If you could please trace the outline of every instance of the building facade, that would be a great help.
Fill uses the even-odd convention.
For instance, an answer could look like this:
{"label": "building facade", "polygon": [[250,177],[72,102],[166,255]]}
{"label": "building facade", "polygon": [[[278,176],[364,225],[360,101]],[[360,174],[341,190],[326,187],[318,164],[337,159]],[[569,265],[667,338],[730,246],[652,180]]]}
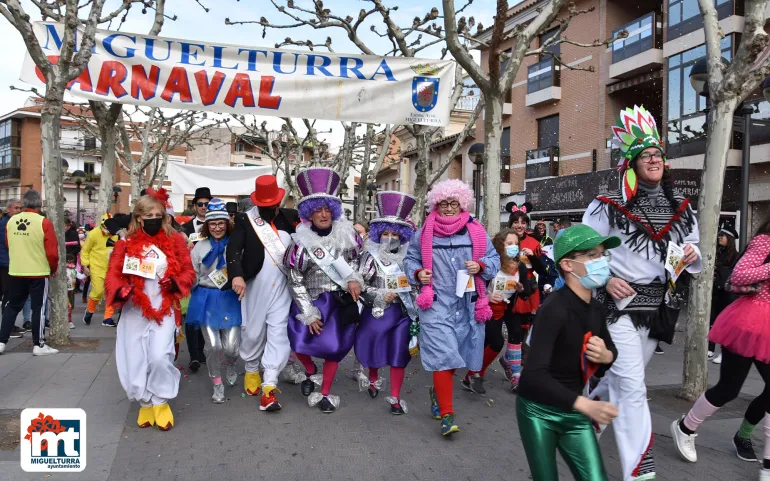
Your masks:
{"label": "building facade", "polygon": [[[611,144],[611,128],[622,108],[642,105],[655,115],[672,167],[676,170],[677,188],[697,202],[706,143],[705,98],[698,96],[689,81],[689,73],[694,63],[705,56],[703,25],[697,0],[643,0],[636,2],[613,0],[581,0],[576,2],[576,8],[593,10],[574,17],[564,35],[575,42],[588,43],[610,38],[625,30],[629,36],[615,41],[610,47],[581,47],[566,43],[557,44],[542,55],[525,57],[504,107],[503,139],[503,167],[501,191],[512,194],[501,198],[501,206],[511,199],[527,199],[535,205],[534,218],[553,218],[567,213],[578,220],[591,199],[602,189],[617,189],[617,175],[612,176],[620,153]],[[751,134],[751,175],[750,196],[754,212],[768,211],[770,197],[770,126],[755,121]],[[729,61],[737,48],[738,39],[743,27],[743,0],[715,0],[723,32],[722,53]],[[741,142],[743,133],[736,131],[733,136],[722,209],[727,218],[735,217],[737,208],[735,196],[740,189]],[[531,0],[509,10],[506,31],[528,22],[546,2]],[[746,101],[756,110],[752,117],[757,121],[770,119],[770,104],[758,92]],[[537,48],[558,31],[553,27],[544,31],[530,47]],[[489,51],[481,50],[482,66],[488,65]],[[483,123],[478,122],[476,138],[483,138]],[[478,35],[482,41],[490,39],[491,29]]]}

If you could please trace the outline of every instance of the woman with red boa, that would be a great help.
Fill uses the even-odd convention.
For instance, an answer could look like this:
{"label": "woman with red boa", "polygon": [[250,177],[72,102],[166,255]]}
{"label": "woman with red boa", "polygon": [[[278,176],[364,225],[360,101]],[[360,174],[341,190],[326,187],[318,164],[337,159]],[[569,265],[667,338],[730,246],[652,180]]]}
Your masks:
{"label": "woman with red boa", "polygon": [[189,294],[195,278],[195,273],[184,237],[172,229],[170,218],[165,210],[162,193],[153,193],[140,198],[136,203],[126,239],[117,242],[112,254],[105,283],[107,303],[123,309],[117,330],[116,351],[116,363],[121,383],[129,399],[138,401],[141,406],[137,421],[140,428],[155,425],[162,430],[169,430],[175,423],[167,401],[177,396],[180,374],[173,363],[175,335],[181,316],[177,315],[179,300]]}

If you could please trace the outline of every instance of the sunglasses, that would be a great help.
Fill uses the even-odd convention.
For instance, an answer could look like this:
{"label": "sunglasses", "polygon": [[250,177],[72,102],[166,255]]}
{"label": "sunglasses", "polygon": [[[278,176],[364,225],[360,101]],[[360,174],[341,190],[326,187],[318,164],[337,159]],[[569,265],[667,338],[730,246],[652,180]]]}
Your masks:
{"label": "sunglasses", "polygon": [[207,202],[197,202],[196,205],[198,207],[208,207],[209,203]]}

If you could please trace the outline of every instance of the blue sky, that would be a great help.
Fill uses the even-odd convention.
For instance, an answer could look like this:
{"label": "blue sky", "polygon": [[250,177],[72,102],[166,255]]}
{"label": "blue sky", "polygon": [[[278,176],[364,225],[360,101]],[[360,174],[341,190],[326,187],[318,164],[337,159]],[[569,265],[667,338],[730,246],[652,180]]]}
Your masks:
{"label": "blue sky", "polygon": [[[233,21],[246,20],[258,20],[262,15],[274,23],[291,23],[291,19],[278,12],[268,0],[201,0],[204,5],[210,8],[208,14],[193,0],[167,0],[166,13],[179,16],[176,21],[167,20],[161,33],[164,36],[208,42],[228,43],[247,46],[273,46],[287,37],[323,43],[328,35],[332,38],[332,48],[339,53],[360,53],[340,29],[315,30],[309,27],[276,30],[268,29],[266,36],[262,39],[262,28],[258,25],[225,26],[225,17]],[[0,38],[4,39],[5,43],[0,55],[4,68],[0,70],[0,114],[8,113],[21,105],[30,94],[10,90],[9,85],[24,86],[18,79],[25,52],[25,47],[18,33],[4,18],[0,18]],[[415,16],[421,17],[434,6],[441,10],[441,0],[425,0],[421,2],[400,0],[384,0],[385,5],[399,7],[391,16],[401,25],[409,25]],[[361,36],[374,52],[383,54],[390,50],[390,41],[379,37],[369,30],[369,24],[374,24],[381,33],[385,29],[378,14],[371,14],[369,23],[360,29]],[[371,9],[373,3],[361,0],[328,0],[323,3],[336,15],[357,17],[360,8]],[[490,26],[495,9],[496,0],[474,0],[473,4],[463,13],[475,18],[486,26]],[[135,7],[121,31],[143,33],[149,30],[153,18],[151,14],[143,15]],[[440,46],[421,52],[421,57],[434,58],[440,56]],[[40,19],[29,0],[21,0],[33,20]],[[324,122],[325,126],[332,128],[335,132],[330,141],[336,144],[337,124]],[[312,9],[312,3],[308,0],[296,0],[296,5]],[[457,8],[464,4],[464,0],[456,0]],[[116,4],[118,0],[108,0],[108,6]],[[443,19],[439,18],[435,22],[443,26]],[[275,0],[284,6],[287,0]]]}

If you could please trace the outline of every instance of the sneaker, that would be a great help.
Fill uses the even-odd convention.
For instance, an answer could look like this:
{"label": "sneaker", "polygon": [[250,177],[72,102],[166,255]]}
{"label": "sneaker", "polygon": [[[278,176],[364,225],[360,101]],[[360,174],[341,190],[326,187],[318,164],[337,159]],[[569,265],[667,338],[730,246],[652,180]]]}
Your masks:
{"label": "sneaker", "polygon": [[748,439],[741,438],[736,434],[733,439],[733,443],[736,450],[737,457],[742,460],[750,462],[757,462],[757,457],[754,450],[752,440]]}
{"label": "sneaker", "polygon": [[6,346],[6,343],[0,343],[0,354],[3,354]]}
{"label": "sneaker", "polygon": [[441,433],[443,436],[447,436],[457,432],[459,432],[459,428],[454,422],[454,418],[453,414],[445,414],[441,419]]}
{"label": "sneaker", "polygon": [[400,403],[401,402],[398,402],[391,404],[391,414],[394,415],[401,415],[405,414],[405,412],[403,408]]}
{"label": "sneaker", "polygon": [[429,394],[431,405],[431,414],[434,419],[438,420],[442,419],[440,412],[439,406],[435,392],[434,388],[430,386],[429,390]]}
{"label": "sneaker", "polygon": [[[277,400],[275,394],[275,388],[267,395],[263,393],[261,397],[260,402],[259,410],[262,411],[273,412],[281,410],[282,406]],[[333,405],[332,410],[328,412],[333,412]]]}
{"label": "sneaker", "polygon": [[679,453],[683,459],[694,464],[697,460],[697,453],[695,447],[695,439],[697,434],[688,435],[683,432],[680,427],[679,424],[684,417],[673,421],[670,428],[672,434],[672,438]]}
{"label": "sneaker", "polygon": [[513,373],[509,363],[504,359],[504,356],[499,356],[498,360],[502,367],[504,372],[505,377],[510,381],[513,376]]}
{"label": "sneaker", "polygon": [[226,374],[226,378],[228,383],[231,387],[235,385],[237,381],[238,375],[237,368],[235,364],[231,364],[227,366]]}
{"label": "sneaker", "polygon": [[189,364],[188,367],[193,373],[197,373],[200,367],[200,362],[196,360],[192,360]]}
{"label": "sneaker", "polygon": [[336,408],[334,406],[328,398],[325,395],[319,403],[320,410],[324,413],[331,413],[335,412]]}
{"label": "sneaker", "polygon": [[75,324],[71,321],[69,321],[68,324],[69,329],[71,330],[75,329]]}
{"label": "sneaker", "polygon": [[10,336],[10,338],[22,338],[24,333],[28,331],[19,328],[15,326],[14,326],[12,332]]}
{"label": "sneaker", "polygon": [[108,318],[108,319],[103,320],[102,325],[108,327],[116,327],[117,325],[112,318]]}
{"label": "sneaker", "polygon": [[213,387],[212,402],[218,404],[225,403],[225,389],[224,384],[219,384],[214,384]]}
{"label": "sneaker", "polygon": [[86,325],[90,325],[93,314],[93,313],[86,311],[86,312],[84,315],[83,320]]}
{"label": "sneaker", "polygon": [[510,391],[513,393],[517,393],[519,385],[520,377],[513,377],[510,382]]}
{"label": "sneaker", "polygon": [[27,331],[31,331],[32,329],[31,322],[29,321],[24,321],[23,326],[21,327]]}
{"label": "sneaker", "polygon": [[33,351],[33,356],[43,356],[57,354],[59,351],[47,345],[41,346],[34,346]]}
{"label": "sneaker", "polygon": [[708,351],[707,355],[708,359],[713,359],[715,355],[714,351]]}
{"label": "sneaker", "polygon": [[664,354],[664,352],[660,346],[659,342],[656,346],[654,353],[658,355],[660,355]]}
{"label": "sneaker", "polygon": [[711,361],[715,364],[721,364],[722,362],[722,354],[721,352]]}

